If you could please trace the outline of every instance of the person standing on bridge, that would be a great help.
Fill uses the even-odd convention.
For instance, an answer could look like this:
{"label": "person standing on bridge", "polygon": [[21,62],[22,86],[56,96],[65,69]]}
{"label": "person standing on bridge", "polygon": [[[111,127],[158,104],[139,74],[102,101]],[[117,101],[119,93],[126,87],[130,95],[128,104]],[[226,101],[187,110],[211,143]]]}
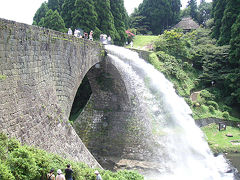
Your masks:
{"label": "person standing on bridge", "polygon": [[91,30],[89,34],[89,40],[92,40],[93,42],[93,31]]}

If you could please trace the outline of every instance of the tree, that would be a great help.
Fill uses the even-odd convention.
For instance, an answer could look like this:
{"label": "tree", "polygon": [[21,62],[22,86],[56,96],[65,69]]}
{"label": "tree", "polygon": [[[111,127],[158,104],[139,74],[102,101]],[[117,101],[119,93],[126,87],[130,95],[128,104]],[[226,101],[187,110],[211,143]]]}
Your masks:
{"label": "tree", "polygon": [[240,13],[236,20],[236,22],[232,25],[231,32],[231,36],[232,38],[230,42],[230,59],[231,63],[240,65]]}
{"label": "tree", "polygon": [[60,15],[59,14],[57,10],[56,10],[53,12],[51,8],[46,14],[46,16],[40,20],[42,21],[39,22],[39,26],[45,27],[51,29],[56,30],[62,32],[66,32],[67,30],[65,26],[64,21]]}
{"label": "tree", "polygon": [[231,28],[235,21],[237,17],[240,13],[240,0],[228,0],[226,5],[225,8],[223,17],[221,21],[220,35],[218,43],[221,45],[229,44],[231,37]]}
{"label": "tree", "polygon": [[41,18],[43,18],[47,15],[46,14],[48,11],[49,10],[46,2],[42,3],[40,7],[36,12],[33,18],[33,20],[36,26],[37,24],[38,26],[39,21],[40,23]]}
{"label": "tree", "polygon": [[126,29],[125,22],[127,22],[126,10],[124,6],[124,1],[122,0],[110,0],[111,4],[111,11],[113,15],[114,19],[114,24],[116,29],[119,36],[116,36],[116,41],[115,39],[116,44],[121,45],[122,45],[126,42],[127,38]]}
{"label": "tree", "polygon": [[61,15],[65,23],[66,27],[72,27],[72,12],[73,12],[75,8],[74,6],[75,0],[65,0],[62,6],[62,8]]}
{"label": "tree", "polygon": [[180,12],[180,7],[181,5],[179,0],[143,0],[143,1],[139,6],[138,11],[139,9],[139,15],[145,17],[146,17],[146,22],[150,23],[150,28],[154,35],[155,34],[159,34],[165,29],[176,23],[177,19],[175,18],[178,17]]}
{"label": "tree", "polygon": [[190,16],[195,20],[197,20],[197,1],[195,0],[189,0],[188,3],[188,7],[190,7]]}
{"label": "tree", "polygon": [[131,26],[129,27],[136,29],[137,34],[146,34],[150,33],[150,28],[151,30],[150,23],[146,20],[148,19],[144,16],[139,15],[138,11],[137,10],[136,8],[134,11],[135,12],[131,14],[130,18]]}
{"label": "tree", "polygon": [[74,10],[72,18],[73,28],[80,28],[84,30],[86,32],[90,32],[91,30],[95,30],[97,23],[98,16],[95,10],[94,4],[93,0],[76,0],[74,6],[75,7]]}
{"label": "tree", "polygon": [[222,20],[224,11],[226,4],[226,0],[215,0],[213,3],[213,14],[214,22],[215,26],[213,27],[212,36],[213,38],[218,39],[219,39],[220,35],[220,29],[222,25]]}
{"label": "tree", "polygon": [[56,11],[60,12],[59,0],[48,0],[48,8],[54,10],[52,11],[58,10]]}
{"label": "tree", "polygon": [[110,0],[96,0],[95,4],[97,15],[98,13],[98,18],[97,25],[98,29],[100,29],[103,33],[111,36],[112,40],[114,40],[120,34],[117,34],[117,32],[115,28],[114,22],[114,18],[111,11]]}
{"label": "tree", "polygon": [[211,16],[212,4],[210,3],[205,2],[205,0],[201,0],[201,2],[198,8],[198,17],[197,19],[199,24],[203,24],[204,26],[206,25],[206,21],[211,18]]}

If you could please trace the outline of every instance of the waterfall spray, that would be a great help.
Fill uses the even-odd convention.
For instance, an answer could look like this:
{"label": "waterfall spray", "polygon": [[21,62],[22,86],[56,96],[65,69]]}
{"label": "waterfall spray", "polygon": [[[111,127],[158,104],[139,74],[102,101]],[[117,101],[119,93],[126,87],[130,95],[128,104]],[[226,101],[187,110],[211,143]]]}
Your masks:
{"label": "waterfall spray", "polygon": [[223,156],[214,157],[207,143],[201,130],[196,126],[191,114],[191,110],[183,98],[179,97],[176,93],[172,83],[167,80],[162,73],[157,70],[150,64],[140,58],[137,53],[124,48],[110,45],[105,46],[106,50],[107,48],[109,60],[122,71],[128,85],[128,93],[138,99],[136,111],[143,116],[142,120],[146,121],[145,126],[149,131],[154,140],[155,149],[155,153],[153,153],[159,157],[153,157],[152,161],[158,161],[160,165],[159,167],[159,171],[153,174],[145,174],[146,179],[159,179],[170,180],[174,179],[195,180],[207,180],[234,179],[233,174],[229,173],[224,173],[228,170],[229,166]]}

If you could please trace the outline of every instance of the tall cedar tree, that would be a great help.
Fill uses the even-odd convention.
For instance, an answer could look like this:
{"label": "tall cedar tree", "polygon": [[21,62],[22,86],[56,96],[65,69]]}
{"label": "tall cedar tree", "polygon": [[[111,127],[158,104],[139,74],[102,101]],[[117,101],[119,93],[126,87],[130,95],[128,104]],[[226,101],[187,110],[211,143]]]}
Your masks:
{"label": "tall cedar tree", "polygon": [[235,22],[237,17],[240,13],[240,0],[228,0],[225,8],[224,13],[221,24],[222,24],[220,30],[220,35],[219,42],[218,40],[219,45],[222,45],[229,44],[231,37],[231,28],[234,23]]}
{"label": "tall cedar tree", "polygon": [[197,20],[197,0],[189,0],[188,3],[188,7],[190,7],[190,16],[195,20]]}
{"label": "tall cedar tree", "polygon": [[62,7],[65,0],[59,0],[59,6],[60,10],[59,8],[59,13],[62,12]]}
{"label": "tall cedar tree", "polygon": [[72,16],[75,6],[74,8],[75,0],[64,0],[64,4],[63,2],[62,8],[61,15],[64,21],[67,28],[71,27],[72,29]]}
{"label": "tall cedar tree", "polygon": [[47,3],[45,2],[43,3],[42,3],[40,7],[36,12],[33,18],[33,23],[34,25],[38,25],[39,21],[40,23],[41,18],[44,18],[49,9],[48,8]]}
{"label": "tall cedar tree", "polygon": [[[150,24],[150,28],[154,35],[155,34],[159,34],[165,29],[169,27],[175,23],[176,21],[176,16],[178,16],[180,12],[180,6],[181,8],[180,0],[143,0],[143,1],[139,6],[139,14],[142,16],[146,17],[146,21]],[[176,14],[172,11],[176,11],[177,12]]]}
{"label": "tall cedar tree", "polygon": [[48,0],[48,8],[53,10],[53,13],[56,9],[59,13],[60,11],[59,0]]}
{"label": "tall cedar tree", "polygon": [[59,14],[57,10],[56,10],[53,12],[51,8],[47,13],[45,17],[41,19],[40,23],[39,21],[39,26],[45,27],[51,29],[56,30],[62,32],[66,32],[65,23],[64,25],[64,20],[62,18]]}
{"label": "tall cedar tree", "polygon": [[222,20],[226,4],[227,0],[214,0],[213,3],[213,11],[214,25],[212,33],[212,37],[216,39],[219,39],[220,35],[220,29],[222,25]]}
{"label": "tall cedar tree", "polygon": [[111,12],[110,5],[110,0],[96,0],[95,3],[96,11],[98,15],[97,27],[102,31],[102,33],[112,36],[111,37],[113,41],[116,37],[119,37],[119,35],[116,30],[114,24],[114,18]]}
{"label": "tall cedar tree", "polygon": [[124,6],[124,1],[122,0],[111,0],[111,11],[113,15],[114,19],[114,24],[116,29],[119,36],[116,36],[116,41],[115,39],[116,44],[120,45],[124,45],[127,39],[127,34],[125,32],[126,28],[125,23],[126,22],[128,17],[126,15],[126,10]]}
{"label": "tall cedar tree", "polygon": [[130,19],[130,26],[131,28],[135,28],[136,30],[137,35],[138,33],[143,34],[147,34],[150,30],[150,25],[148,21],[147,21],[145,16],[141,16],[137,8],[135,8],[133,13],[131,14]]}
{"label": "tall cedar tree", "polygon": [[238,64],[238,68],[240,64],[240,12],[235,22],[232,26],[231,30],[231,34],[232,38],[230,42],[230,59],[233,64]]}
{"label": "tall cedar tree", "polygon": [[75,9],[73,13],[72,24],[73,22],[73,29],[78,28],[80,28],[89,33],[91,30],[95,30],[97,23],[98,16],[95,10],[94,3],[94,1],[92,0],[76,0],[74,5]]}
{"label": "tall cedar tree", "polygon": [[210,3],[205,2],[205,0],[201,0],[201,2],[198,8],[198,23],[201,24],[205,25],[207,20],[211,18],[212,4]]}

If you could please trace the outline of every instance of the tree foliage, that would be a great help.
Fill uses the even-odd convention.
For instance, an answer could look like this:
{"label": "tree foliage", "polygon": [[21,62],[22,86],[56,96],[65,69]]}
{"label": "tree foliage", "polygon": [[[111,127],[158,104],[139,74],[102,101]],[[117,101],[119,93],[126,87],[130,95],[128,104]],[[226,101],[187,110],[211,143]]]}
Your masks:
{"label": "tree foliage", "polygon": [[74,5],[75,9],[72,16],[72,24],[74,28],[80,28],[84,30],[86,32],[90,32],[90,31],[95,29],[97,24],[97,20],[98,16],[95,9],[94,2],[93,0],[76,0]]}
{"label": "tree foliage", "polygon": [[[139,5],[137,13],[135,15],[139,17],[134,19],[138,21],[137,24],[139,24],[144,27],[144,28],[144,29],[148,29],[154,34],[160,34],[165,29],[169,27],[177,22],[179,17],[181,4],[179,0],[143,0],[143,2]],[[138,28],[132,26],[132,28]],[[144,26],[148,25],[148,27],[145,27]],[[140,17],[141,19],[138,18]]]}
{"label": "tree foliage", "polygon": [[117,45],[123,45],[125,43],[127,39],[127,35],[125,31],[126,31],[127,27],[126,26],[128,17],[126,11],[125,7],[124,6],[124,1],[122,0],[110,0],[111,4],[111,11],[114,18],[114,23],[117,33],[115,41]]}
{"label": "tree foliage", "polygon": [[188,3],[188,5],[187,5],[190,9],[190,16],[195,20],[197,20],[197,0],[189,0]]}
{"label": "tree foliage", "polygon": [[37,25],[39,24],[37,23],[39,23],[41,19],[45,17],[48,11],[49,10],[46,2],[45,2],[43,3],[42,3],[40,7],[36,12],[33,18],[34,24]]}
{"label": "tree foliage", "polygon": [[[100,33],[104,33],[111,36],[112,40],[117,44],[122,45],[126,42],[127,36],[125,32],[128,26],[129,22],[129,18],[125,9],[123,0],[68,0],[48,0],[48,2],[43,3],[40,7],[35,14],[34,19],[34,25],[37,25],[64,32],[65,27],[75,29],[80,28],[89,33],[92,29],[94,32],[94,37],[99,38]],[[45,17],[54,14],[56,17],[55,10],[59,13],[61,18],[57,18],[60,27],[60,30],[56,23],[50,20],[54,18]],[[62,24],[62,18],[65,25],[62,29],[63,22]]]}
{"label": "tree foliage", "polygon": [[46,14],[44,18],[41,18],[41,20],[38,25],[44,27],[55,30],[63,32],[66,32],[67,31],[65,27],[64,21],[60,15],[59,14],[57,10],[56,10],[53,12],[51,8]]}

